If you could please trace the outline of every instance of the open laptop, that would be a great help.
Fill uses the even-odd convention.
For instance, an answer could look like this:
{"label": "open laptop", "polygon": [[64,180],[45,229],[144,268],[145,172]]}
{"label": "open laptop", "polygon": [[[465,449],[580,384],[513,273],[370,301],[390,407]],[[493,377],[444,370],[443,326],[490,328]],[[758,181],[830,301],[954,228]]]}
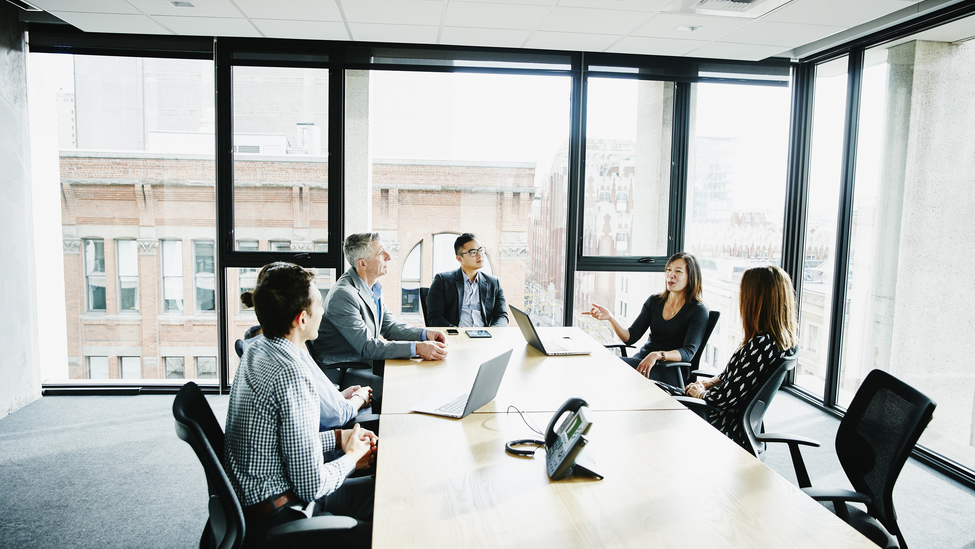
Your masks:
{"label": "open laptop", "polygon": [[530,345],[549,356],[576,355],[586,355],[591,354],[591,350],[578,342],[568,338],[548,338],[544,339],[540,338],[533,322],[527,313],[513,306],[509,306],[517,323],[521,330],[525,338]]}
{"label": "open laptop", "polygon": [[459,395],[455,392],[442,393],[428,399],[414,406],[413,411],[454,418],[463,418],[493,400],[497,393],[511,355],[513,350],[509,350],[504,353],[481,364],[470,392]]}

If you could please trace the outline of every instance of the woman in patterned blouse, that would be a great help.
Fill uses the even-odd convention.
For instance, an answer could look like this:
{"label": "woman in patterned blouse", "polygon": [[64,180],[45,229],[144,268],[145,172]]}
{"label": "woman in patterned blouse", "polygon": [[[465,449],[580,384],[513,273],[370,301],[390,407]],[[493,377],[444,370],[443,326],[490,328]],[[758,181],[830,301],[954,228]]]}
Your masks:
{"label": "woman in patterned blouse", "polygon": [[789,275],[778,266],[751,268],[743,274],[740,287],[740,307],[744,336],[742,344],[733,355],[724,371],[717,376],[689,384],[685,389],[686,395],[702,399],[720,411],[709,412],[709,422],[746,450],[749,446],[741,421],[739,406],[745,406],[771,373],[771,366],[777,359],[794,354],[798,343],[796,320],[795,292]]}

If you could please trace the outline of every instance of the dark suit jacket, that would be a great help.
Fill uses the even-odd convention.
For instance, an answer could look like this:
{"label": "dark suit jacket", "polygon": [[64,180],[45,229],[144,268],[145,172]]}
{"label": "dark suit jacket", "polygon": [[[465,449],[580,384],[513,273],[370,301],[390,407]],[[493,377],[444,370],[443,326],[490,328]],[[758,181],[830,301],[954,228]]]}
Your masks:
{"label": "dark suit jacket", "polygon": [[[427,326],[433,327],[450,326],[457,326],[460,319],[460,310],[463,302],[464,280],[465,275],[461,268],[456,271],[436,274],[427,296]],[[507,305],[498,279],[480,271],[479,276],[479,290],[482,315],[486,326],[507,326],[508,322]]]}

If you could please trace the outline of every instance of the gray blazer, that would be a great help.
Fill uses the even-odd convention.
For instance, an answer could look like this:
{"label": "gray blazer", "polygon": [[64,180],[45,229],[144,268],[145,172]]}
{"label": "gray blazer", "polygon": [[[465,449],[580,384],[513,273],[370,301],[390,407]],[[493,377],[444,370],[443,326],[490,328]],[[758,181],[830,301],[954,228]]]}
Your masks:
{"label": "gray blazer", "polygon": [[353,268],[349,268],[338,280],[330,290],[323,303],[325,313],[320,326],[318,338],[313,342],[313,356],[319,364],[326,365],[341,362],[368,362],[379,359],[410,357],[411,341],[421,341],[422,329],[410,326],[396,319],[386,307],[384,300],[381,315],[377,315],[371,291]]}

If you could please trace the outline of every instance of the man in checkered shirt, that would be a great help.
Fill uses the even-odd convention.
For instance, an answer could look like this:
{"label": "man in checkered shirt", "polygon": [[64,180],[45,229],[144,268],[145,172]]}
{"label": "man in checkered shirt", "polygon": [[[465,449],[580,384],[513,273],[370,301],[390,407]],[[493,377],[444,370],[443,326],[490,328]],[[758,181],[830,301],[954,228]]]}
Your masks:
{"label": "man in checkered shirt", "polygon": [[[371,546],[371,523],[373,511],[374,479],[370,477],[346,479],[354,470],[367,467],[375,457],[377,437],[357,424],[353,429],[319,431],[319,399],[311,372],[303,360],[305,341],[317,337],[323,311],[321,294],[312,284],[315,274],[294,264],[277,262],[263,267],[252,295],[243,296],[244,301],[255,309],[265,337],[246,348],[232,385],[226,428],[225,463],[229,478],[244,509],[247,547],[266,546],[266,531],[275,526],[321,512],[354,517],[360,523],[350,531],[326,532],[324,541],[367,547]],[[345,452],[337,459],[326,462],[323,455],[339,447]]]}

